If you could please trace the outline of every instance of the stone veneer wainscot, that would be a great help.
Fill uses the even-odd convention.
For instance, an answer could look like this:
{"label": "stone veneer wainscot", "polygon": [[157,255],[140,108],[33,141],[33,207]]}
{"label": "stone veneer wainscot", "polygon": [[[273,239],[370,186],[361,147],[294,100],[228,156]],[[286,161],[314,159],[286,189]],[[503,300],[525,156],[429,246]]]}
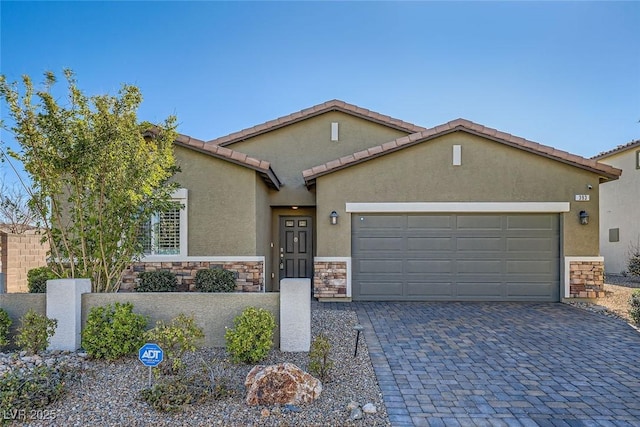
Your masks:
{"label": "stone veneer wainscot", "polygon": [[243,292],[260,292],[264,291],[264,263],[260,261],[172,261],[145,262],[143,261],[134,263],[126,269],[123,275],[122,284],[120,288],[121,291],[133,291],[137,282],[139,273],[144,272],[160,270],[167,270],[176,274],[178,282],[178,290],[184,292],[195,291],[195,276],[198,270],[213,268],[223,268],[234,272],[236,276],[236,291]]}
{"label": "stone veneer wainscot", "polygon": [[314,261],[314,297],[321,299],[350,298],[347,294],[347,261]]}
{"label": "stone veneer wainscot", "polygon": [[569,261],[569,297],[574,298],[597,298],[605,296],[604,287],[604,261],[579,260]]}

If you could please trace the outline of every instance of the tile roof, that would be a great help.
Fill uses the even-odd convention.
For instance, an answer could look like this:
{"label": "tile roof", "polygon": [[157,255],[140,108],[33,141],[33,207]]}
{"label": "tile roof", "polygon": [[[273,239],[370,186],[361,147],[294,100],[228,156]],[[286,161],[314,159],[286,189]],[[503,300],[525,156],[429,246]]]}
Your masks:
{"label": "tile roof", "polygon": [[191,149],[208,155],[234,163],[257,171],[268,186],[279,191],[281,185],[280,181],[272,169],[269,161],[260,160],[234,150],[224,147],[204,142],[186,135],[179,134],[173,144]]}
{"label": "tile roof", "polygon": [[303,171],[303,175],[307,187],[312,187],[315,183],[316,178],[353,165],[433,139],[452,132],[462,131],[473,134],[498,142],[571,165],[599,174],[606,179],[615,180],[622,174],[621,170],[608,165],[547,146],[463,119],[457,119],[447,123],[402,137],[397,139],[326,163]]}
{"label": "tile roof", "polygon": [[599,153],[591,158],[596,160],[608,157],[614,154],[616,154],[633,148],[640,147],[640,139],[638,140],[632,141],[626,144],[620,145],[613,149]]}
{"label": "tile roof", "polygon": [[353,105],[334,99],[270,121],[221,137],[206,142],[215,145],[225,146],[265,133],[332,111],[338,111],[358,117],[399,130],[411,133],[419,132],[427,129],[419,126]]}

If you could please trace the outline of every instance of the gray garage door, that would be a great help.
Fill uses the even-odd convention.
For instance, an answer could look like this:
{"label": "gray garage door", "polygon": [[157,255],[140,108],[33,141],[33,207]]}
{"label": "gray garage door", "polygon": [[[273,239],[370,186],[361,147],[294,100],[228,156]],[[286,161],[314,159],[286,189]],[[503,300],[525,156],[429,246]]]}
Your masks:
{"label": "gray garage door", "polygon": [[555,214],[520,214],[498,215],[462,214],[395,214],[391,215],[371,214],[352,214],[353,300],[458,300],[481,301],[559,301],[559,216]]}

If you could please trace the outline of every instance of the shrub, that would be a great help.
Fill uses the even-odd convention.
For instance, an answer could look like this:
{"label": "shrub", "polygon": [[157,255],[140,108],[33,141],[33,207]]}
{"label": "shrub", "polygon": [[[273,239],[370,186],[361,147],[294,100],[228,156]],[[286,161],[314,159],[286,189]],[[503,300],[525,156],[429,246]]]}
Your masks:
{"label": "shrub", "polygon": [[136,285],[135,290],[137,292],[176,292],[178,284],[176,274],[170,271],[162,270],[155,271],[143,272],[139,274],[140,282]]}
{"label": "shrub", "polygon": [[133,304],[129,302],[122,304],[116,302],[114,307],[110,304],[106,306],[94,307],[90,310],[85,327],[82,333],[82,346],[91,357],[112,360],[137,352],[144,343],[144,334],[148,319],[144,316],[133,312]]}
{"label": "shrub", "polygon": [[308,366],[310,373],[314,375],[324,382],[328,378],[328,374],[334,364],[330,357],[331,345],[327,337],[321,332],[312,342],[309,354],[309,364]]}
{"label": "shrub", "polygon": [[57,324],[57,320],[48,318],[44,315],[38,314],[31,308],[25,315],[20,318],[21,325],[18,329],[18,333],[15,338],[15,345],[31,354],[36,354],[43,351],[48,347],[50,338],[54,335]]}
{"label": "shrub", "polygon": [[210,399],[220,399],[235,392],[227,386],[228,380],[225,376],[225,361],[216,360],[210,365],[202,361],[203,369],[199,372],[188,376],[183,374],[173,377],[165,377],[151,388],[140,390],[140,398],[157,410],[162,411],[174,412],[181,411],[185,405]]}
{"label": "shrub", "polygon": [[629,301],[630,307],[629,313],[632,319],[636,324],[640,324],[640,290],[635,290],[632,294]]}
{"label": "shrub", "polygon": [[180,314],[168,324],[162,321],[157,321],[155,327],[145,333],[146,339],[159,345],[162,349],[166,358],[165,362],[162,366],[162,372],[169,374],[174,374],[179,372],[184,366],[182,359],[183,354],[188,351],[193,352],[198,348],[198,341],[204,338],[203,330],[196,324],[193,317],[189,317],[184,314]]}
{"label": "shrub", "polygon": [[238,316],[234,320],[234,328],[227,330],[225,334],[226,348],[235,363],[255,363],[263,359],[267,355],[273,344],[272,339],[275,326],[274,316],[268,311],[264,309],[252,307],[248,307]]}
{"label": "shrub", "polygon": [[29,270],[27,274],[28,287],[29,293],[46,293],[46,284],[47,280],[57,279],[57,277],[50,268],[45,266],[46,267],[40,267]]}
{"label": "shrub", "polygon": [[13,369],[0,376],[0,410],[5,416],[18,409],[27,408],[26,417],[36,409],[42,408],[58,399],[64,391],[64,385],[68,380],[73,378],[73,371],[65,367],[58,367],[43,364],[26,369]]}
{"label": "shrub", "polygon": [[8,314],[4,309],[0,308],[0,347],[7,345],[9,343],[8,338],[9,330],[12,322]]}
{"label": "shrub", "polygon": [[205,269],[197,271],[195,278],[195,290],[202,292],[234,292],[236,287],[235,277],[233,272],[225,269],[217,268]]}

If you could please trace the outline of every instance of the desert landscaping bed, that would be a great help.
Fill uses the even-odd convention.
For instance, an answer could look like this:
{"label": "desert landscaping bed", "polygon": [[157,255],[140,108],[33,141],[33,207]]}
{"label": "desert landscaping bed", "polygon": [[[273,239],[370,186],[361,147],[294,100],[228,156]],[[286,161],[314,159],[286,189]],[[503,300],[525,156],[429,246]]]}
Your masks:
{"label": "desert landscaping bed", "polygon": [[[139,392],[148,386],[148,370],[134,357],[114,362],[86,360],[81,374],[61,399],[47,406],[44,411],[36,414],[39,418],[15,425],[50,426],[144,426],[148,425],[167,426],[199,426],[222,425],[226,426],[263,425],[390,425],[364,340],[360,339],[358,354],[354,357],[355,334],[353,327],[357,322],[356,313],[346,310],[312,310],[312,337],[322,332],[329,337],[332,348],[331,357],[335,364],[319,398],[313,403],[295,406],[250,406],[245,403],[244,379],[254,365],[231,364],[224,349],[216,348],[201,349],[186,358],[188,369],[194,372],[203,368],[203,362],[211,368],[219,379],[223,378],[229,390],[228,396],[215,400],[210,398],[203,402],[185,406],[183,411],[172,413],[157,411],[139,397]],[[308,353],[288,353],[272,350],[262,365],[290,362],[307,371]],[[363,405],[370,403],[376,407],[376,413],[363,413],[361,419],[353,420],[348,405],[353,401]]]}

